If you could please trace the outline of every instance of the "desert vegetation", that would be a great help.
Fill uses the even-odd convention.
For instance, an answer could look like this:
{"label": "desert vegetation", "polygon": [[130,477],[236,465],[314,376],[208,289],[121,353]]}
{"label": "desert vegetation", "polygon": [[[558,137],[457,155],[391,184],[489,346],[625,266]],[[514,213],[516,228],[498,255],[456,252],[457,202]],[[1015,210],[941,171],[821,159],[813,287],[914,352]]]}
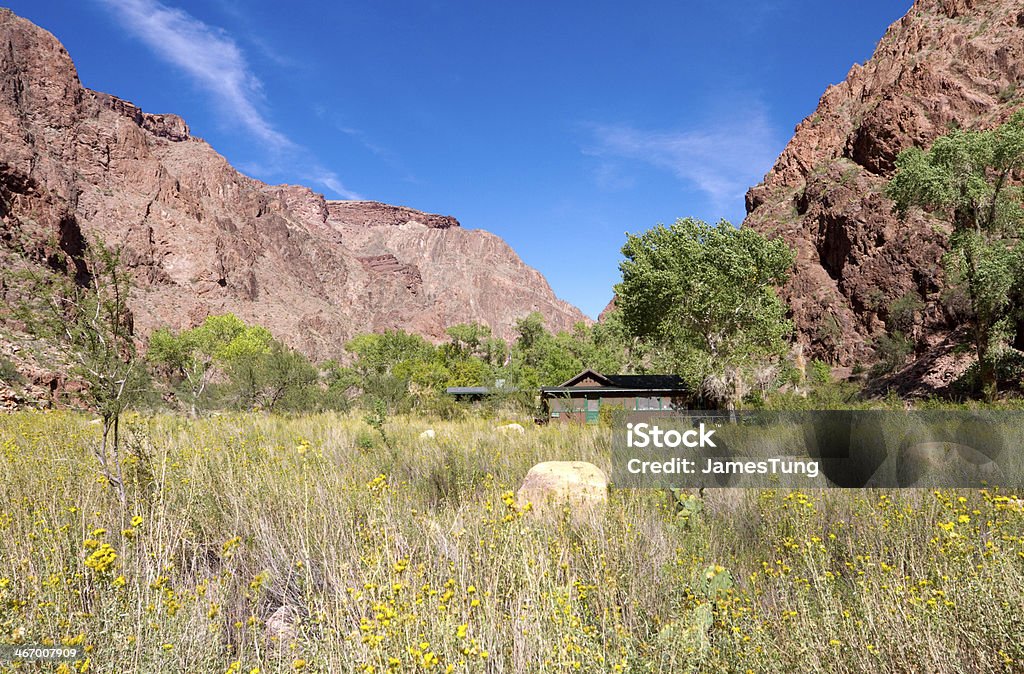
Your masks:
{"label": "desert vegetation", "polygon": [[[680,375],[695,406],[744,410],[1024,408],[1024,191],[1024,111],[1020,111],[1020,7],[1004,0],[990,3],[919,3],[885,35],[873,59],[827,92],[761,183],[748,191],[743,227],[685,218],[625,236],[615,299],[595,325],[566,303],[499,238],[462,228],[457,219],[363,200],[332,201],[301,186],[271,186],[237,173],[176,115],[153,115],[120,98],[83,89],[67,51],[51,35],[4,10],[0,28],[6,37],[5,162],[0,177],[0,405],[0,419],[0,644],[76,646],[82,654],[65,663],[0,662],[2,671],[113,672],[446,672],[1024,673],[1024,492],[994,486],[977,490],[631,490],[601,481],[596,507],[530,504],[518,491],[531,466],[553,460],[587,461],[609,473],[615,407],[602,407],[595,426],[536,424],[539,387],[559,384],[587,367],[604,373]],[[542,233],[549,245],[588,259],[590,247],[570,244],[608,228],[602,222],[567,222]],[[445,389],[488,387],[484,399],[458,403]],[[461,317],[443,335],[421,317]],[[371,326],[422,328],[434,341],[400,329],[358,335]],[[241,67],[248,64],[226,31],[217,33]],[[167,7],[175,24],[190,24],[188,12]],[[287,342],[308,325],[311,339]]]}
{"label": "desert vegetation", "polygon": [[82,645],[83,658],[56,671],[353,672],[421,671],[758,672],[1014,672],[1024,663],[1024,516],[1019,495],[992,491],[709,491],[704,496],[613,489],[608,506],[585,516],[537,517],[514,491],[531,464],[553,458],[589,460],[608,470],[608,435],[599,427],[530,427],[524,436],[495,433],[496,418],[430,423],[437,437],[420,439],[429,422],[415,416],[386,420],[387,446],[360,415],[321,414],[291,418],[256,413],[199,418],[130,415],[122,421],[126,502],[90,455],[103,430],[83,414],[25,412],[0,417],[0,630],[21,640]]}

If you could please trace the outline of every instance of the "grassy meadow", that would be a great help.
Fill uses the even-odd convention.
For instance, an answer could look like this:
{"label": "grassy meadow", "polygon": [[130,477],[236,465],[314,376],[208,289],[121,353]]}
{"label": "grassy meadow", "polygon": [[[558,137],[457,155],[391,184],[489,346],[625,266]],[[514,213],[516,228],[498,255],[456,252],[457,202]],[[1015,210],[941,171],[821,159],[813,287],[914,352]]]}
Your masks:
{"label": "grassy meadow", "polygon": [[[194,420],[173,416],[130,416],[123,430],[128,506],[102,476],[92,451],[101,431],[81,414],[21,412],[0,417],[0,642],[80,644],[87,658],[74,663],[14,666],[16,671],[141,672],[830,672],[1024,672],[1024,513],[1014,495],[990,491],[708,491],[702,500],[653,491],[612,490],[607,508],[586,516],[541,519],[514,495],[529,467],[545,459],[590,460],[607,471],[610,433],[603,428],[527,427],[524,436],[495,433],[496,420],[432,421],[413,417],[391,419],[385,428],[391,448],[360,417],[330,414],[295,417],[237,414]],[[419,439],[425,428],[435,428],[436,439]]]}

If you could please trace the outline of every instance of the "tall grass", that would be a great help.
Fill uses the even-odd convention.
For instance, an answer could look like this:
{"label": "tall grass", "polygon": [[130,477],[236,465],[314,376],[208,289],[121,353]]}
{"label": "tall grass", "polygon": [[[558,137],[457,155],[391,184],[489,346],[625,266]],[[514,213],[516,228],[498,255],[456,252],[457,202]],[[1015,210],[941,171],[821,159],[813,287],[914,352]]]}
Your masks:
{"label": "tall grass", "polygon": [[[99,430],[84,417],[65,413],[20,413],[0,418],[0,641],[83,644],[87,656],[62,671],[127,672],[444,672],[1024,672],[1024,515],[1018,502],[999,492],[862,491],[796,492],[749,490],[714,492],[680,510],[663,492],[612,490],[608,507],[589,516],[540,520],[513,493],[532,464],[549,459],[587,460],[608,470],[608,433],[596,428],[528,427],[525,436],[499,434],[485,421],[436,422],[413,418],[391,420],[387,431],[394,449],[368,443],[363,421],[329,414],[295,418],[253,415],[222,416],[196,421],[169,416],[132,418],[128,426],[129,507],[125,510],[90,458]],[[435,440],[418,438],[428,425],[438,432]]]}

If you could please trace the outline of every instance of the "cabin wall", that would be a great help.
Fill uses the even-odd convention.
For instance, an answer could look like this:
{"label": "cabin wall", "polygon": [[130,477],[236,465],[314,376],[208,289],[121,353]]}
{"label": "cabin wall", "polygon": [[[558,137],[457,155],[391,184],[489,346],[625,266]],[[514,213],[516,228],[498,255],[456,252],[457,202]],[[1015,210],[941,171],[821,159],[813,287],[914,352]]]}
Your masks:
{"label": "cabin wall", "polygon": [[667,416],[678,410],[686,408],[686,400],[681,396],[659,395],[646,396],[626,395],[616,395],[609,393],[592,392],[588,393],[570,394],[544,396],[545,410],[548,421],[563,423],[568,422],[585,423],[588,400],[596,398],[598,410],[610,408],[622,410],[625,419],[632,421],[657,416]]}

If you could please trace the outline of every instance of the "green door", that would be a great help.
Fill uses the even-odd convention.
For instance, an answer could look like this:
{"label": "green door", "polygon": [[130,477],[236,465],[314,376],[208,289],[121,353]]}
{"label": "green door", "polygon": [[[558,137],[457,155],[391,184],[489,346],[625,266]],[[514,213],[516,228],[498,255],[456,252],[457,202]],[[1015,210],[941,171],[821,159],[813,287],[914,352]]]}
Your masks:
{"label": "green door", "polygon": [[586,404],[586,424],[595,424],[599,421],[600,398],[595,396],[596,397],[588,397]]}

